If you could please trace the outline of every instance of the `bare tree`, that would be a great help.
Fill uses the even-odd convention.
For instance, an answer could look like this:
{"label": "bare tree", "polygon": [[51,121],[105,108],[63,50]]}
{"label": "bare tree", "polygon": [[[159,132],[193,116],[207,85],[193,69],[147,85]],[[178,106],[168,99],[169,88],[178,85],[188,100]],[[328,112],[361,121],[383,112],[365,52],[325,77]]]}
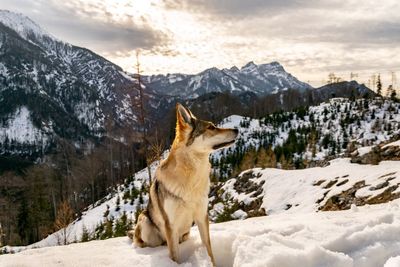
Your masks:
{"label": "bare tree", "polygon": [[3,232],[1,222],[0,224],[0,247],[4,246],[3,245],[3,237],[5,234]]}
{"label": "bare tree", "polygon": [[74,220],[73,212],[68,202],[64,201],[59,205],[57,215],[55,222],[55,229],[60,231],[57,235],[58,243],[59,245],[63,244],[64,245],[68,244],[68,240],[71,233],[71,229],[68,228],[69,224]]}
{"label": "bare tree", "polygon": [[133,106],[137,106],[139,109],[139,121],[141,125],[142,137],[144,151],[144,155],[146,159],[148,173],[149,181],[151,184],[152,178],[150,164],[151,164],[151,160],[148,149],[150,144],[149,140],[147,136],[146,114],[145,109],[145,97],[143,88],[141,80],[141,73],[139,57],[139,51],[137,51],[136,56],[136,73],[135,77],[137,80],[137,88],[139,95],[139,99],[138,103],[133,103]]}

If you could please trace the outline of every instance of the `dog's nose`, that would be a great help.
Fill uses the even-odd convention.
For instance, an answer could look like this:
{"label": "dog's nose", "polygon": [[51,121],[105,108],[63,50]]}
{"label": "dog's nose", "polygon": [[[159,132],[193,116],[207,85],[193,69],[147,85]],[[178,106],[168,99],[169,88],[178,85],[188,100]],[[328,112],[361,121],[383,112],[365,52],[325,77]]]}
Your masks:
{"label": "dog's nose", "polygon": [[234,129],[234,132],[237,136],[239,132],[239,130],[238,129]]}

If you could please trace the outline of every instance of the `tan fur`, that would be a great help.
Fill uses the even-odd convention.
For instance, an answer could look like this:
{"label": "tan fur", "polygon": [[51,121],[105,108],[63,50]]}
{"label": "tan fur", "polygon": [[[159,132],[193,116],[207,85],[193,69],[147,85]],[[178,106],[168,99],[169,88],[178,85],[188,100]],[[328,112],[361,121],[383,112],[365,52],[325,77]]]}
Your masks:
{"label": "tan fur", "polygon": [[177,103],[177,113],[176,136],[171,148],[168,158],[162,161],[155,174],[156,181],[151,185],[148,209],[139,216],[133,239],[136,245],[140,247],[150,246],[151,247],[158,246],[165,242],[168,246],[170,258],[177,262],[179,258],[178,244],[188,239],[193,222],[195,222],[198,226],[202,242],[205,246],[213,264],[215,267],[215,261],[212,251],[209,231],[208,210],[209,176],[211,168],[209,161],[209,155],[215,148],[230,145],[235,139],[238,132],[233,129],[222,129],[215,127],[212,123],[196,119],[190,111]]}

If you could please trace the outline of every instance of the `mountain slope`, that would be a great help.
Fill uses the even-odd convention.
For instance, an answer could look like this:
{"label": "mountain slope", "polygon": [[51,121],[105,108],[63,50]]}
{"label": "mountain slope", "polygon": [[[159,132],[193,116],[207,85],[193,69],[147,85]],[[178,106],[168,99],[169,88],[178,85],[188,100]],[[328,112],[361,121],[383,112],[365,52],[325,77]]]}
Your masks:
{"label": "mountain slope", "polygon": [[229,69],[223,69],[211,68],[194,75],[180,74],[156,75],[144,77],[144,81],[147,86],[154,89],[159,93],[180,96],[185,99],[190,98],[195,98],[204,94],[212,92],[230,92],[234,94],[239,94],[250,91],[260,96],[270,94],[289,89],[295,89],[301,91],[312,88],[311,86],[305,83],[301,82],[290,74],[286,72],[282,66],[277,62],[272,62],[268,64],[263,64],[257,65],[253,62],[250,62],[240,69],[233,67]]}
{"label": "mountain slope", "polygon": [[[12,120],[15,120],[21,110],[28,110],[26,118],[31,121],[31,131],[35,131],[45,138],[32,140],[15,140],[13,135],[3,135],[0,141],[4,142],[6,138],[19,144],[33,145],[37,143],[42,143],[41,147],[48,148],[56,137],[78,140],[101,137],[104,133],[106,121],[111,119],[119,127],[132,126],[136,120],[135,113],[130,106],[135,93],[132,88],[133,80],[123,73],[121,68],[88,50],[62,42],[50,35],[27,17],[7,11],[0,11],[0,81],[2,85],[0,89],[0,109],[1,127],[13,131],[19,131],[13,128]],[[19,153],[19,151],[10,149],[6,151],[2,149],[2,154]]]}

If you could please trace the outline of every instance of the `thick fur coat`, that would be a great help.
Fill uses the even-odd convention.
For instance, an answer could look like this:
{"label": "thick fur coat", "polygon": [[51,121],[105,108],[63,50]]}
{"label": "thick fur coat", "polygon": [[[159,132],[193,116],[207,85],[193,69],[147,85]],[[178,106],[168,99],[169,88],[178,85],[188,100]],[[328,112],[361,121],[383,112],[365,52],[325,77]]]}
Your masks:
{"label": "thick fur coat", "polygon": [[238,133],[238,129],[220,129],[210,122],[197,119],[189,110],[178,103],[176,107],[177,112],[176,135],[168,157],[162,161],[155,174],[155,179],[150,188],[150,196],[147,208],[140,214],[132,237],[136,245],[140,247],[152,247],[167,244],[171,260],[178,262],[179,258],[178,245],[189,237],[190,229],[194,223],[198,226],[202,242],[205,246],[213,264],[215,267],[215,261],[212,251],[209,231],[208,208],[208,196],[210,183],[209,178],[211,167],[209,161],[209,155],[214,150],[224,148],[234,143]]}

